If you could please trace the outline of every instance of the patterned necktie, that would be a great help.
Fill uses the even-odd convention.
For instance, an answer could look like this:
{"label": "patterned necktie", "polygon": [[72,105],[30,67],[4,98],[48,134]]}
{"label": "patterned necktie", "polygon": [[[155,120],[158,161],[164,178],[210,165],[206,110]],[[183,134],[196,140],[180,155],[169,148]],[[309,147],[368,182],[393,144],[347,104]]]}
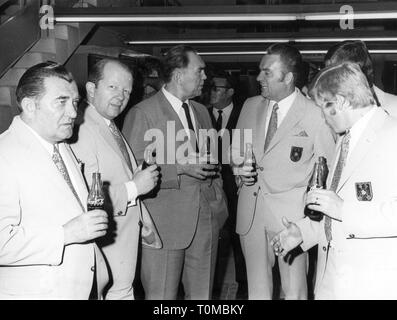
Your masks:
{"label": "patterned necktie", "polygon": [[58,149],[57,145],[54,145],[53,156],[52,154],[52,159],[54,163],[62,175],[78,202],[84,212],[85,212],[85,209],[81,202],[81,201],[72,183],[68,172],[65,164]]}
{"label": "patterned necktie", "polygon": [[265,141],[264,150],[265,151],[266,151],[277,129],[278,123],[278,117],[277,112],[279,108],[277,103],[273,105],[273,108],[268,126],[268,128]]}
{"label": "patterned necktie", "polygon": [[215,124],[215,128],[218,132],[219,131],[222,129],[222,123],[223,119],[222,115],[223,111],[222,110],[218,110],[218,117]]}
{"label": "patterned necktie", "polygon": [[[187,103],[183,103],[182,105],[183,111],[184,109],[185,114],[188,124],[188,126],[189,130],[193,131],[194,135],[195,133],[195,132],[194,128],[190,114],[188,105]],[[198,154],[198,148],[197,139],[196,142],[196,151]]]}
{"label": "patterned necktie", "polygon": [[[330,190],[335,191],[337,189],[342,173],[344,167],[346,162],[346,158],[348,153],[350,138],[351,137],[350,132],[346,132],[343,138],[342,138],[340,155],[334,172],[333,178],[332,178]],[[325,216],[324,223],[324,227],[327,241],[330,242],[332,239],[332,220],[329,216]]]}
{"label": "patterned necktie", "polygon": [[129,156],[127,148],[120,132],[114,122],[115,121],[110,121],[109,126],[111,132],[124,158],[127,163],[128,166],[131,171],[132,172],[133,172],[132,168],[132,164]]}

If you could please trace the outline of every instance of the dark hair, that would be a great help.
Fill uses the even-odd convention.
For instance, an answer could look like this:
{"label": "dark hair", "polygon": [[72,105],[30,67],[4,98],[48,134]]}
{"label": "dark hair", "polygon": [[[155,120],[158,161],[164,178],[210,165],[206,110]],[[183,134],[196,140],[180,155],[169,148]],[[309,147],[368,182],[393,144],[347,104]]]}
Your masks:
{"label": "dark hair", "polygon": [[214,78],[219,78],[226,79],[226,81],[227,85],[231,88],[236,89],[238,85],[238,81],[237,78],[230,73],[223,71],[225,70],[220,70],[219,69],[215,70],[212,76],[212,80]]}
{"label": "dark hair", "polygon": [[16,90],[16,96],[19,107],[21,102],[25,97],[34,98],[38,98],[43,95],[45,90],[44,83],[44,79],[51,77],[57,77],[65,80],[71,83],[74,79],[71,73],[67,71],[64,66],[55,62],[48,61],[46,62],[40,63],[33,66],[26,70],[26,71],[22,76],[19,81]]}
{"label": "dark hair", "polygon": [[173,47],[167,51],[163,58],[163,72],[162,72],[165,83],[171,82],[172,75],[175,69],[180,68],[186,68],[189,63],[188,53],[190,52],[197,53],[191,46],[183,45],[179,45]]}
{"label": "dark hair", "polygon": [[128,72],[132,74],[132,70],[125,64],[119,60],[115,58],[105,58],[100,60],[99,60],[90,68],[87,81],[90,82],[95,83],[93,84],[97,85],[99,81],[103,79],[103,74],[105,66],[109,63],[115,63],[124,69]]}
{"label": "dark hair", "polygon": [[267,48],[267,54],[274,54],[279,55],[282,62],[287,72],[291,72],[294,77],[294,84],[297,82],[302,62],[302,58],[299,50],[292,46],[287,44],[281,43],[276,43]]}
{"label": "dark hair", "polygon": [[328,51],[324,58],[325,62],[329,61],[332,64],[337,64],[343,62],[353,62],[358,64],[366,77],[369,84],[372,88],[374,82],[374,78],[373,63],[371,57],[365,44],[363,41],[355,40],[348,40],[339,43],[331,47]]}

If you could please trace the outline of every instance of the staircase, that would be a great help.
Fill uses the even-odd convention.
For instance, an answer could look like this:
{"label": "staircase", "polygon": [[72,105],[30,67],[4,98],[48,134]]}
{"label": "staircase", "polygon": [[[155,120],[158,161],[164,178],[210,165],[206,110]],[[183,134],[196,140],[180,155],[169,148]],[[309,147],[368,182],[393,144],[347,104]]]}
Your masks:
{"label": "staircase", "polygon": [[[0,78],[0,133],[6,130],[9,126],[14,116],[19,113],[17,106],[15,94],[16,87],[21,76],[28,68],[38,63],[49,60],[64,64],[75,51],[94,26],[95,24],[86,23],[82,24],[56,24],[53,30],[41,30],[41,35],[38,41],[34,45],[24,52],[22,52],[20,57]],[[7,25],[7,15],[17,8],[7,10],[7,14],[2,13],[1,17],[5,22],[0,28]]]}

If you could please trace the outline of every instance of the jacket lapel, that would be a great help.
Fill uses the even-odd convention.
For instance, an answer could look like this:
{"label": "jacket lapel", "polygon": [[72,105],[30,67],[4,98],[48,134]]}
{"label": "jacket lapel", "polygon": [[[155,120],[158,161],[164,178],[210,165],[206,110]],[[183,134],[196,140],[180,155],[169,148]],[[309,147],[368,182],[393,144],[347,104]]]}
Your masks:
{"label": "jacket lapel", "polygon": [[296,97],[293,103],[284,119],[274,135],[265,153],[266,154],[276,145],[280,142],[283,137],[290,132],[293,127],[301,120],[304,115],[305,111],[305,101],[303,101],[300,93],[298,92]]}
{"label": "jacket lapel", "polygon": [[264,149],[266,130],[267,130],[266,123],[266,118],[269,106],[269,100],[267,99],[262,98],[260,101],[260,106],[258,106],[258,111],[256,114],[257,117],[256,122],[257,120],[256,127],[256,132],[252,133],[256,136],[253,137],[254,145],[254,153],[255,153],[257,157],[257,161],[263,158],[264,154]]}
{"label": "jacket lapel", "polygon": [[351,154],[350,154],[347,162],[344,169],[343,169],[341,178],[339,182],[337,193],[341,189],[354,172],[360,165],[360,164],[368,153],[373,149],[372,145],[376,138],[378,130],[381,128],[387,116],[387,114],[381,109],[376,109],[375,113],[369,121],[368,125],[364,130]]}

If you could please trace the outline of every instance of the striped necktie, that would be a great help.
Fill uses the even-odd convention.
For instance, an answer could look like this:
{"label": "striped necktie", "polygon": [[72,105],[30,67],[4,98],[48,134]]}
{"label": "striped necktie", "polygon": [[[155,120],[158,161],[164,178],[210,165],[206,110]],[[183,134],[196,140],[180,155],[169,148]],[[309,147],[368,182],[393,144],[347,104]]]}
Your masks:
{"label": "striped necktie", "polygon": [[69,187],[72,192],[77,200],[83,211],[84,212],[86,211],[72,183],[68,172],[65,164],[62,158],[57,145],[54,145],[53,156],[52,154],[52,159],[57,168],[62,175]]}
{"label": "striped necktie", "polygon": [[273,108],[268,126],[267,132],[265,140],[264,151],[266,151],[273,137],[277,130],[278,124],[278,117],[277,112],[279,108],[277,103],[276,102],[273,106]]}
{"label": "striped necktie", "polygon": [[126,162],[131,172],[133,172],[132,168],[132,164],[130,159],[126,145],[124,141],[120,132],[114,122],[115,121],[110,121],[109,126],[109,128]]}
{"label": "striped necktie", "polygon": [[[342,173],[344,167],[346,162],[346,158],[348,153],[350,138],[351,137],[350,132],[346,132],[342,139],[341,145],[341,149],[339,157],[334,173],[331,184],[330,190],[335,191],[337,189]],[[324,224],[324,228],[327,241],[330,242],[332,239],[332,219],[328,216],[325,215]]]}
{"label": "striped necktie", "polygon": [[[183,103],[182,106],[183,109],[185,113],[186,118],[188,123],[188,127],[193,133],[195,136],[195,132],[194,128],[190,114],[189,107],[187,103]],[[198,154],[199,150],[197,142],[197,139],[195,139],[196,141],[195,148],[196,146],[196,151]]]}

